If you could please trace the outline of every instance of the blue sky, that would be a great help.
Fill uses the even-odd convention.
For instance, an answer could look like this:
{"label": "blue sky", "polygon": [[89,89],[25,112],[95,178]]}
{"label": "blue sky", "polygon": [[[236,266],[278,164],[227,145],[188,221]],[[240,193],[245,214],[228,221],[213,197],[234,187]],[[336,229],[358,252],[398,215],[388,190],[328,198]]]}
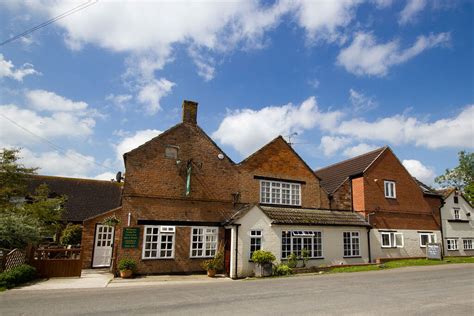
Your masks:
{"label": "blue sky", "polygon": [[[22,147],[23,163],[41,167],[42,174],[109,179],[117,170],[123,170],[121,155],[179,122],[182,99],[199,101],[199,124],[235,161],[239,161],[278,135],[287,136],[296,133],[291,139],[297,152],[315,169],[388,144],[413,175],[429,183],[445,169],[457,165],[457,151],[474,148],[473,61],[473,38],[474,5],[471,1],[379,0],[340,0],[342,1],[188,2],[159,2],[91,1],[89,7],[35,32],[25,38],[0,46],[0,147]],[[0,4],[0,41],[5,40],[84,2],[50,1],[21,2],[7,1]]]}

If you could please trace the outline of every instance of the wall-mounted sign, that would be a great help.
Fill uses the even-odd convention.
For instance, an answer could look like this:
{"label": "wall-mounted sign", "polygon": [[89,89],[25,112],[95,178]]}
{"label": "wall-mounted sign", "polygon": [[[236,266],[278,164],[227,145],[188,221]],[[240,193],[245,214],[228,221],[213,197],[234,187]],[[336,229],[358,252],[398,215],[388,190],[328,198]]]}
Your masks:
{"label": "wall-mounted sign", "polygon": [[430,243],[426,245],[426,255],[428,259],[435,259],[440,260],[442,259],[441,254],[441,244],[439,243]]}
{"label": "wall-mounted sign", "polygon": [[139,242],[140,228],[138,227],[125,227],[124,229],[123,227],[122,242],[122,248],[138,248]]}

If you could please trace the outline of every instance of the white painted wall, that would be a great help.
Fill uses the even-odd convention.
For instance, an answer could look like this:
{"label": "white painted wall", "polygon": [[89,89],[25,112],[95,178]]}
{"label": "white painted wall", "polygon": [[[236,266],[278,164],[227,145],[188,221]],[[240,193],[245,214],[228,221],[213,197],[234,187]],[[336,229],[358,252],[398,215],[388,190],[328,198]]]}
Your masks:
{"label": "white painted wall", "polygon": [[[271,225],[271,221],[258,207],[254,207],[236,222],[240,224],[238,238],[238,276],[241,277],[249,276],[253,274],[254,263],[249,261],[250,243],[250,231],[254,229],[259,229],[263,231],[262,246],[263,250],[271,251],[277,258],[276,263],[281,263],[281,249],[282,231],[287,230],[313,230],[322,232],[322,245],[323,259],[310,259],[307,264],[308,267],[313,266],[347,264],[368,263],[368,257],[367,230],[365,227],[344,226],[319,226]],[[343,258],[343,231],[358,231],[360,236],[360,258]]]}
{"label": "white painted wall", "polygon": [[[445,203],[441,209],[441,214],[444,243],[444,252],[445,256],[474,256],[474,250],[463,250],[463,239],[474,239],[474,214],[473,209],[469,204],[462,196],[458,195],[458,204],[454,203],[454,191],[445,199]],[[458,241],[458,250],[448,250],[446,239],[456,238]],[[447,221],[454,219],[454,211],[455,207],[459,209],[460,220],[467,220],[470,222],[459,222]],[[470,213],[470,216],[466,215]]]}
{"label": "white painted wall", "polygon": [[[436,238],[436,242],[441,242],[441,231],[431,230],[405,230],[399,229],[397,230],[393,229],[389,230],[385,229],[372,229],[370,234],[371,242],[372,257],[373,261],[378,258],[392,258],[415,257],[422,257],[426,256],[426,247],[420,247],[420,239],[419,232],[431,232],[435,234]],[[385,232],[387,231],[401,233],[403,234],[404,244],[403,248],[382,248],[382,241],[381,232]]]}

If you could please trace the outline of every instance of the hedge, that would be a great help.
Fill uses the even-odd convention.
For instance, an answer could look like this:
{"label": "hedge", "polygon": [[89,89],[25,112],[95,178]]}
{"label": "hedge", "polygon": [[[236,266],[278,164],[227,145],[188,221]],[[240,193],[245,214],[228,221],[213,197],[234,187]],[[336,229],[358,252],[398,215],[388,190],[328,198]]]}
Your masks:
{"label": "hedge", "polygon": [[0,273],[0,288],[12,288],[19,285],[30,281],[34,279],[36,275],[36,270],[34,267],[24,264],[17,267],[11,269],[7,271]]}

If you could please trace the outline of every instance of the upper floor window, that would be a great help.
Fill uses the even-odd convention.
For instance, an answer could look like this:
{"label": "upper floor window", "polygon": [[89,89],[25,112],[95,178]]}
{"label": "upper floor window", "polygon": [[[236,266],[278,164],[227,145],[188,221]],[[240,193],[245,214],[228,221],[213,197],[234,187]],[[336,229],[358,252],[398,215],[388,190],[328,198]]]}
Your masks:
{"label": "upper floor window", "polygon": [[394,181],[384,181],[384,187],[385,197],[388,198],[396,198],[396,186]]}
{"label": "upper floor window", "polygon": [[456,194],[453,198],[453,202],[456,204],[460,203],[459,202],[459,198]]}
{"label": "upper floor window", "polygon": [[404,240],[403,235],[402,233],[392,232],[381,232],[382,248],[403,248],[404,246]]}
{"label": "upper floor window", "polygon": [[460,216],[459,209],[455,209],[453,210],[454,214],[454,219],[458,220],[459,218],[460,220]]}
{"label": "upper floor window", "polygon": [[291,183],[275,181],[260,180],[260,202],[263,203],[273,204],[292,205],[301,205],[301,185],[296,183]]}
{"label": "upper floor window", "polygon": [[178,157],[178,148],[177,146],[167,145],[165,149],[165,156],[166,158],[177,159]]}
{"label": "upper floor window", "polygon": [[421,233],[419,234],[420,240],[420,247],[427,247],[425,246],[429,243],[436,243],[436,235],[433,233]]}

